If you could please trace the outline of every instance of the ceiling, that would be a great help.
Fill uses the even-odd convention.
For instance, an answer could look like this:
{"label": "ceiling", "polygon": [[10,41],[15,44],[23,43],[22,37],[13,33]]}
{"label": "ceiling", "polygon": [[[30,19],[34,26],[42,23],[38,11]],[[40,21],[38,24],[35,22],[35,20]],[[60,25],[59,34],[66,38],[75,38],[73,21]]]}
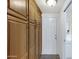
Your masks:
{"label": "ceiling", "polygon": [[65,1],[66,0],[58,0],[56,6],[52,7],[50,7],[44,2],[47,0],[35,0],[37,4],[43,13],[59,13]]}

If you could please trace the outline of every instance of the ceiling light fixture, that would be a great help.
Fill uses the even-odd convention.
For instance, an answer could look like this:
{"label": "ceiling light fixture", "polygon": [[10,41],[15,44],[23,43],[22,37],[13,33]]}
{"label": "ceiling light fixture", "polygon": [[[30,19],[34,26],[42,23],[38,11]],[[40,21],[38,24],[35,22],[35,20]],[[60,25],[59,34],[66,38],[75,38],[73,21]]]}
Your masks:
{"label": "ceiling light fixture", "polygon": [[56,6],[57,0],[46,0],[46,4],[49,6],[53,6],[54,8],[55,4]]}

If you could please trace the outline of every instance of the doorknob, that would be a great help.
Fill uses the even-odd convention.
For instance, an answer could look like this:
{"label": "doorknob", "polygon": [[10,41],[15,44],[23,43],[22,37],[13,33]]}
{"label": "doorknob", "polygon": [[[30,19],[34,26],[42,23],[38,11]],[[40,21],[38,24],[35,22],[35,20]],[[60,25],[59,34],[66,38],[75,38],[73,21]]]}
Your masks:
{"label": "doorknob", "polygon": [[57,37],[55,33],[55,38],[57,41]]}

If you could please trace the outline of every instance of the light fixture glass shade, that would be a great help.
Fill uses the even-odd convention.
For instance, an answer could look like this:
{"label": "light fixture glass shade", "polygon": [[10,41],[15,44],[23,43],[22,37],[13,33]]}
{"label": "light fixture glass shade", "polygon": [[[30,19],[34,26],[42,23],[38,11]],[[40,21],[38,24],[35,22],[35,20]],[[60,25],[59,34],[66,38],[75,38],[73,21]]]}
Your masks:
{"label": "light fixture glass shade", "polygon": [[56,0],[46,0],[47,5],[50,6],[55,6],[57,2]]}

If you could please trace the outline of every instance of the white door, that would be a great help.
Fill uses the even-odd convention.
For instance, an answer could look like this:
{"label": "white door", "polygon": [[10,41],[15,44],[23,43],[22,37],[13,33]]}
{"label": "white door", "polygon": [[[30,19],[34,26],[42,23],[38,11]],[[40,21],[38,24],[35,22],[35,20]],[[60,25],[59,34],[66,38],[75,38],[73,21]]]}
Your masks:
{"label": "white door", "polygon": [[42,43],[43,41],[42,46],[43,44],[42,49],[42,53],[45,54],[56,54],[56,18],[50,17],[45,17],[47,18],[42,21],[43,22],[42,25],[43,38],[42,41],[43,39]]}

